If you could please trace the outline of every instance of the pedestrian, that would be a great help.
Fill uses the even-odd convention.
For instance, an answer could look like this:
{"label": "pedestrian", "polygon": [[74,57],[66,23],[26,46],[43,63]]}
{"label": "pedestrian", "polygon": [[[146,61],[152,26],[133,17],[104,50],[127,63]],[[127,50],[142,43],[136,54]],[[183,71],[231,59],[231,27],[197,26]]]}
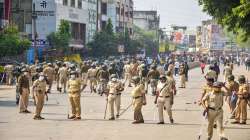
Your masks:
{"label": "pedestrian", "polygon": [[51,90],[54,79],[55,73],[55,69],[53,67],[52,63],[48,63],[47,66],[43,71],[44,75],[45,74],[47,82],[48,82],[49,87],[47,91],[47,93],[51,93]]}
{"label": "pedestrian", "polygon": [[58,72],[59,82],[59,91],[62,92],[62,87],[64,91],[65,94],[66,92],[66,87],[69,73],[68,75],[68,72],[67,67],[65,62],[61,68],[60,68]]}
{"label": "pedestrian", "polygon": [[112,74],[111,77],[111,81],[108,83],[107,88],[108,92],[107,93],[108,106],[109,108],[110,116],[109,120],[115,120],[114,111],[114,104],[116,107],[116,118],[118,118],[120,114],[118,113],[120,113],[121,97],[121,93],[124,89],[123,84],[118,80],[116,75],[114,74]]}
{"label": "pedestrian", "polygon": [[202,104],[205,109],[204,114],[207,114],[208,120],[207,139],[207,140],[211,140],[213,136],[213,132],[214,122],[217,122],[217,127],[219,134],[220,140],[227,140],[224,133],[223,118],[223,99],[225,95],[226,95],[224,91],[221,90],[222,86],[225,87],[225,85],[219,82],[215,82],[213,85],[213,91],[205,95],[202,100]]}
{"label": "pedestrian", "polygon": [[6,76],[6,84],[8,85],[12,85],[13,75],[14,66],[11,64],[9,64],[5,66],[4,69]]}
{"label": "pedestrian", "polygon": [[18,80],[18,85],[17,87],[19,88],[20,98],[19,105],[20,109],[19,113],[32,113],[29,111],[28,110],[29,97],[30,91],[30,86],[29,84],[30,80],[29,82],[28,72],[25,68],[24,70],[23,68],[22,73]]}
{"label": "pedestrian", "polygon": [[237,92],[238,98],[237,105],[238,107],[236,111],[235,121],[231,123],[236,124],[246,124],[247,116],[247,106],[248,100],[250,93],[250,91],[248,83],[246,83],[246,79],[244,75],[240,75],[242,76],[239,76],[239,89],[238,94]]}
{"label": "pedestrian", "polygon": [[132,81],[134,85],[134,89],[132,91],[131,95],[133,99],[132,101],[134,113],[134,121],[131,123],[135,124],[144,123],[143,115],[142,114],[142,110],[141,112],[143,105],[146,105],[145,87],[146,86],[142,83],[140,83],[140,78],[137,76],[132,78]]}
{"label": "pedestrian", "polygon": [[178,75],[179,71],[180,63],[179,64],[178,60],[176,60],[174,65],[175,71],[175,76]]}
{"label": "pedestrian", "polygon": [[160,81],[157,86],[157,93],[154,104],[157,104],[159,116],[159,122],[156,124],[164,124],[164,117],[163,113],[164,109],[164,107],[167,112],[169,117],[169,119],[171,124],[175,123],[174,122],[172,114],[172,107],[173,103],[172,98],[173,100],[172,96],[174,96],[172,90],[172,86],[170,82],[168,80],[167,82],[167,77],[165,75],[161,75],[160,77]]}
{"label": "pedestrian", "polygon": [[227,80],[230,75],[232,75],[232,67],[231,69],[229,62],[224,69],[223,72],[224,78],[224,82],[227,82]]}
{"label": "pedestrian", "polygon": [[188,79],[189,67],[187,61],[184,63],[184,70],[185,76],[185,80],[188,81]]}
{"label": "pedestrian", "polygon": [[178,88],[186,88],[186,84],[185,71],[184,64],[181,64],[179,69],[180,83],[180,87]]}
{"label": "pedestrian", "polygon": [[202,73],[203,75],[204,73],[204,72],[206,65],[203,60],[202,62],[201,60],[200,66]]}
{"label": "pedestrian", "polygon": [[97,80],[96,77],[97,79],[96,75],[97,77],[97,72],[96,65],[94,64],[92,64],[90,69],[89,69],[87,73],[89,81],[90,81],[90,89],[92,94],[92,92],[96,93]]}
{"label": "pedestrian", "polygon": [[124,83],[126,84],[127,80],[128,82],[128,87],[131,87],[131,81],[132,77],[131,72],[131,68],[129,62],[129,61],[125,63],[124,68],[124,75],[125,79]]}
{"label": "pedestrian", "polygon": [[97,74],[97,80],[99,81],[98,84],[98,94],[102,95],[101,96],[106,92],[107,88],[107,86],[109,79],[110,76],[108,70],[107,72],[107,68],[106,65],[102,65],[102,66],[98,73]]}
{"label": "pedestrian", "polygon": [[39,77],[33,84],[32,89],[32,93],[34,100],[35,98],[36,107],[35,114],[33,118],[35,120],[40,120],[45,118],[41,117],[41,113],[44,105],[44,100],[45,96],[47,101],[48,99],[48,97],[46,91],[46,83],[45,76],[42,72],[41,74],[40,72]]}
{"label": "pedestrian", "polygon": [[[158,80],[160,76],[160,74],[158,70],[157,69],[157,65],[154,65],[154,63],[151,67],[151,69],[148,73],[147,78],[150,82],[152,93],[151,93],[154,97],[156,94],[156,90],[158,82]],[[147,92],[147,89],[146,90]]]}
{"label": "pedestrian", "polygon": [[71,119],[76,120],[80,120],[81,118],[81,104],[80,100],[81,96],[81,92],[85,89],[82,88],[82,84],[81,80],[78,76],[77,72],[76,71],[72,71],[70,74],[70,78],[68,82],[68,92],[69,100],[71,107],[72,112],[70,117],[68,118]]}

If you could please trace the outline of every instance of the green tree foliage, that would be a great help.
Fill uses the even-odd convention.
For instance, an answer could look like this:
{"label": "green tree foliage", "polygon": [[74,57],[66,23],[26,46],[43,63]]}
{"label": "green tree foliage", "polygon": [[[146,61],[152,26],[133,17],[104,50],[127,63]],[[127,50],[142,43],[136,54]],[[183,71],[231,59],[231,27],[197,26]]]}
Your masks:
{"label": "green tree foliage", "polygon": [[145,31],[136,26],[134,26],[134,34],[135,38],[139,43],[142,47],[143,49],[144,47],[146,51],[146,55],[151,56],[156,52],[158,51],[158,45],[157,41],[158,41],[155,31]]}
{"label": "green tree foliage", "polygon": [[89,42],[88,45],[88,46],[90,50],[90,54],[95,57],[102,57],[102,56],[106,57],[112,55],[117,55],[118,53],[117,44],[117,40],[115,35],[114,34],[113,30],[113,26],[110,19],[109,18],[108,23],[103,31],[99,32],[97,32],[94,36],[93,41]]}
{"label": "green tree foliage", "polygon": [[70,29],[70,24],[69,22],[65,20],[61,20],[59,27],[57,32],[53,32],[47,36],[48,41],[49,41],[51,46],[54,48],[58,49],[67,50],[69,47],[69,43],[71,38]]}
{"label": "green tree foliage", "polygon": [[28,39],[22,39],[19,35],[19,34],[17,26],[13,25],[9,25],[1,32],[0,33],[0,57],[8,56],[12,56],[21,54],[30,47],[31,43]]}
{"label": "green tree foliage", "polygon": [[248,40],[250,36],[250,1],[248,0],[199,0],[199,4],[203,7],[203,11],[207,12],[210,15],[220,24],[226,27],[228,31],[233,31],[237,36],[239,41],[244,42]]}

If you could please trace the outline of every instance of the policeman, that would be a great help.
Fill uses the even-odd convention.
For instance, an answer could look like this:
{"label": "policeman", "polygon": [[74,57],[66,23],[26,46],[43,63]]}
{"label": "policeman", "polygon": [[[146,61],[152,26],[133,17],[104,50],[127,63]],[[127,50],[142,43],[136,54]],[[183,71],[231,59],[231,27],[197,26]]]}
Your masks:
{"label": "policeman", "polygon": [[232,75],[232,70],[229,63],[228,63],[224,69],[223,72],[224,78],[224,82],[227,82],[229,76]]}
{"label": "policeman", "polygon": [[55,71],[52,64],[50,63],[46,64],[48,65],[43,71],[43,72],[45,75],[46,76],[49,87],[47,93],[50,93],[51,92],[51,88],[53,83],[55,72]]}
{"label": "policeman", "polygon": [[153,97],[156,93],[156,91],[158,80],[160,75],[159,70],[158,72],[156,68],[158,67],[156,65],[152,65],[151,69],[148,74],[147,77],[147,79],[150,81],[152,92]]}
{"label": "policeman", "polygon": [[179,69],[180,83],[181,84],[179,88],[185,88],[186,87],[186,83],[185,72],[184,64],[181,64]]}
{"label": "policeman", "polygon": [[87,73],[89,69],[89,65],[88,67],[87,62],[83,62],[83,63],[80,68],[81,70],[81,76],[84,83],[87,84]]}
{"label": "policeman", "polygon": [[217,73],[213,70],[213,66],[210,65],[209,68],[209,70],[205,76],[206,79],[206,77],[213,78],[215,82],[216,80],[217,82]]}
{"label": "policeman", "polygon": [[99,82],[98,87],[98,94],[100,94],[102,96],[105,91],[106,93],[107,85],[107,84],[109,80],[109,71],[108,73],[106,65],[102,65],[101,70],[100,69],[97,75],[97,78]]}
{"label": "policeman", "polygon": [[238,100],[237,104],[238,108],[237,107],[235,119],[237,121],[231,122],[234,124],[246,124],[247,116],[247,105],[250,92],[248,83],[246,83],[246,79],[244,75],[240,75],[242,76],[239,76],[239,90],[237,94],[238,96]]}
{"label": "policeman", "polygon": [[110,116],[109,120],[115,120],[114,113],[114,103],[116,106],[116,116],[118,119],[120,111],[121,97],[121,93],[124,89],[122,84],[117,78],[115,74],[112,74],[111,76],[111,80],[108,84],[107,87],[108,93],[107,97],[108,99],[108,104],[109,108]]}
{"label": "policeman", "polygon": [[68,91],[69,101],[71,105],[72,113],[72,114],[69,118],[69,119],[80,120],[81,118],[81,106],[80,101],[81,93],[83,90],[81,80],[82,79],[78,78],[77,72],[73,71],[70,74],[70,78],[68,82]]}
{"label": "policeman", "polygon": [[201,105],[203,97],[209,93],[213,91],[213,87],[214,79],[213,77],[206,77],[206,83],[202,88],[202,93],[199,103],[199,105]]}
{"label": "policeman", "polygon": [[44,104],[44,99],[46,95],[46,100],[48,100],[48,97],[46,91],[46,84],[45,75],[42,73],[40,73],[39,77],[33,84],[32,88],[32,92],[33,98],[36,100],[34,100],[36,104],[36,109],[35,114],[33,119],[38,120],[44,119],[45,118],[41,117],[41,112],[43,108]]}
{"label": "policeman", "polygon": [[4,70],[6,74],[6,83],[7,85],[11,85],[12,84],[13,76],[12,71],[13,73],[14,67],[14,66],[10,64],[9,64],[5,66],[4,69]]}
{"label": "policeman", "polygon": [[62,66],[60,61],[57,61],[54,69],[55,71],[55,77],[57,89],[58,92],[59,90],[59,79],[58,72],[61,67]]}
{"label": "policeman", "polygon": [[234,82],[235,77],[232,75],[231,75],[226,78],[228,78],[227,82],[228,81],[226,84],[226,86],[228,89],[228,97],[227,95],[225,101],[226,101],[230,108],[231,113],[233,113],[231,117],[231,119],[234,119],[235,115],[235,112],[233,112],[236,106],[237,98],[237,94],[235,93],[237,93],[239,89],[239,85],[235,80]]}
{"label": "policeman", "polygon": [[87,73],[89,81],[90,81],[90,88],[92,94],[93,90],[96,94],[97,78],[96,80],[97,72],[96,65],[94,64],[92,64],[90,69],[89,69]]}
{"label": "policeman", "polygon": [[157,103],[159,116],[159,120],[158,124],[164,124],[164,119],[163,112],[165,106],[167,112],[168,113],[171,124],[175,122],[174,121],[172,115],[172,105],[171,96],[174,96],[172,90],[172,84],[167,81],[167,77],[165,75],[161,75],[160,77],[160,81],[157,86],[157,93],[154,104],[155,103],[156,105]]}
{"label": "policeman", "polygon": [[207,136],[208,134],[207,140],[211,140],[213,135],[213,130],[214,122],[217,121],[218,128],[217,126],[217,128],[219,131],[220,140],[227,140],[227,138],[225,138],[223,123],[223,108],[222,110],[223,104],[223,99],[226,94],[221,90],[222,86],[227,90],[227,89],[224,84],[223,84],[219,82],[215,82],[213,85],[213,91],[205,95],[202,100],[202,104],[205,109],[204,114],[207,114],[208,119],[208,123]]}
{"label": "policeman", "polygon": [[67,67],[65,62],[61,68],[60,68],[58,72],[59,82],[60,86],[59,84],[59,91],[62,92],[62,86],[64,89],[64,93],[66,93],[66,86],[68,78],[68,72]]}
{"label": "policeman", "polygon": [[128,80],[128,86],[131,87],[131,81],[132,77],[131,72],[131,68],[129,62],[126,62],[125,66],[124,64],[124,75],[125,79],[124,83],[126,83]]}
{"label": "policeman", "polygon": [[20,105],[20,112],[18,113],[29,113],[31,112],[26,109],[28,108],[29,96],[30,92],[28,72],[26,69],[23,69],[22,71],[22,75],[19,77],[18,81],[18,85],[20,96],[19,107]]}
{"label": "policeman", "polygon": [[133,83],[135,88],[132,91],[131,95],[133,99],[132,101],[134,112],[134,120],[133,124],[144,123],[143,115],[142,114],[141,109],[142,111],[142,106],[145,105],[146,105],[145,87],[145,85],[141,83],[140,82],[140,78],[137,76],[132,78],[132,83]]}

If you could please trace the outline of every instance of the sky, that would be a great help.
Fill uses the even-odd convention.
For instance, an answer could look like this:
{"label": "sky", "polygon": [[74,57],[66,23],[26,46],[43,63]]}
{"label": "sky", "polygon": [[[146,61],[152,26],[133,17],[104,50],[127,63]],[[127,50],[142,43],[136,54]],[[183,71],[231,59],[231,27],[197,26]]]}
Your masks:
{"label": "sky", "polygon": [[160,24],[161,28],[169,28],[169,25],[173,24],[181,26],[186,26],[190,28],[195,29],[195,27],[201,25],[201,21],[203,20],[210,19],[210,16],[202,12],[202,8],[198,5],[198,0],[134,0],[134,4],[135,10],[157,10],[159,15],[160,15]]}

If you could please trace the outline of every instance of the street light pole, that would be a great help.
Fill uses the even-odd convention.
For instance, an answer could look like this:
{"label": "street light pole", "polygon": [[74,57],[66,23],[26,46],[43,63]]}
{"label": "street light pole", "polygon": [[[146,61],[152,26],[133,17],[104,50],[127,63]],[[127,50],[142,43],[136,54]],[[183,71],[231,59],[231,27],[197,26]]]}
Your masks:
{"label": "street light pole", "polygon": [[37,44],[36,40],[37,42],[37,35],[36,22],[37,16],[35,10],[35,3],[33,3],[32,9],[32,13],[33,27],[33,32],[34,46],[34,57],[35,63],[37,59],[38,61],[38,55]]}

